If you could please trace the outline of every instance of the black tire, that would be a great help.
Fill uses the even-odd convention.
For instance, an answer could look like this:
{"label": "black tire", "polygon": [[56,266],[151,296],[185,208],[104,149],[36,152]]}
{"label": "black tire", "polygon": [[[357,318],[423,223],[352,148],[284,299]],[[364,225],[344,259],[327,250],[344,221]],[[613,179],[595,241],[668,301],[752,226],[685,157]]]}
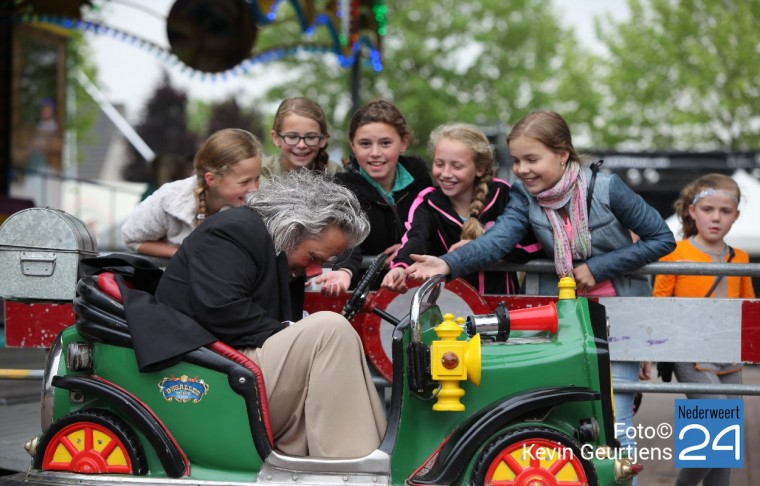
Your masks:
{"label": "black tire", "polygon": [[[37,447],[34,459],[34,467],[43,470],[67,470],[51,465],[51,456],[55,451],[46,452],[49,446],[57,448],[60,441],[59,434],[68,427],[76,428],[80,424],[83,430],[89,430],[92,424],[108,432],[107,441],[113,441],[123,448],[122,452],[128,457],[129,471],[88,471],[94,473],[101,473],[114,472],[138,475],[145,475],[148,470],[144,450],[135,433],[129,425],[121,419],[109,412],[101,410],[83,410],[66,415],[54,423],[50,427],[43,435]],[[70,466],[74,469],[74,457]],[[69,471],[73,472],[89,472],[87,471]]]}
{"label": "black tire", "polygon": [[[583,457],[580,443],[573,438],[550,428],[537,426],[529,426],[511,430],[493,440],[483,451],[479,457],[472,475],[471,486],[484,486],[490,484],[489,471],[496,461],[504,464],[501,458],[505,452],[516,447],[523,450],[528,443],[544,442],[560,444],[556,446],[565,454],[562,458],[572,457],[571,461],[574,468],[582,469],[585,479],[585,484],[592,486],[598,486],[598,479],[592,463]],[[525,468],[526,474],[529,468]],[[561,485],[562,481],[556,484]],[[518,482],[514,484],[523,484]]]}

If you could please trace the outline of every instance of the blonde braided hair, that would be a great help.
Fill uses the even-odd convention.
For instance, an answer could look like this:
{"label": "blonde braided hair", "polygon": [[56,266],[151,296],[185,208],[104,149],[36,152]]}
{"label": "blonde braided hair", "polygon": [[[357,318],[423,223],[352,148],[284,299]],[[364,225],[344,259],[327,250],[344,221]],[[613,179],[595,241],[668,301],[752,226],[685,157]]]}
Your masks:
{"label": "blonde braided hair", "polygon": [[214,133],[201,145],[194,158],[194,169],[196,177],[196,185],[194,193],[198,208],[196,219],[198,225],[202,223],[203,219],[212,214],[207,214],[207,192],[209,188],[204,175],[209,172],[222,178],[238,161],[261,156],[263,149],[260,141],[251,133],[245,130],[232,128],[220,130]]}
{"label": "blonde braided hair", "polygon": [[436,144],[443,138],[459,141],[468,147],[472,152],[476,170],[481,170],[483,174],[475,177],[473,197],[469,209],[469,217],[463,224],[461,238],[469,240],[476,239],[484,233],[484,229],[479,217],[485,205],[486,201],[494,175],[496,166],[494,151],[488,139],[481,129],[474,125],[462,123],[453,123],[439,126],[430,134],[429,148],[434,155]]}

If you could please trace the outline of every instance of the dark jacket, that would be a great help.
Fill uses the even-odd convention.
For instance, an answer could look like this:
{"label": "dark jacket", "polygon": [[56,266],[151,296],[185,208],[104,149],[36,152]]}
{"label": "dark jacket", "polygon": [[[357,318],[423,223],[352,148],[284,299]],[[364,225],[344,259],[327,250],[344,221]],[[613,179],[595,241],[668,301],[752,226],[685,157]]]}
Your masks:
{"label": "dark jacket", "polygon": [[[408,267],[413,263],[410,254],[424,254],[438,256],[446,254],[452,245],[460,241],[463,222],[452,206],[449,198],[438,188],[431,187],[420,192],[412,205],[406,225],[407,230],[402,239],[402,245],[392,266]],[[481,271],[462,276],[482,294],[516,294],[519,286],[515,273],[510,272],[495,271]],[[490,186],[483,209],[477,218],[487,231],[506,207],[510,197],[510,185],[501,179],[494,179]],[[545,255],[531,231],[512,252],[505,257],[507,261],[519,263],[527,261],[535,257]]]}
{"label": "dark jacket", "polygon": [[105,272],[114,273],[122,296],[126,320],[140,371],[152,371],[161,369],[178,362],[185,353],[218,340],[197,322],[178,310],[157,301],[153,294],[162,276],[162,270],[147,259],[135,255],[125,254],[112,254],[106,256],[84,259],[81,263],[82,270],[85,275],[95,275]]}
{"label": "dark jacket", "polygon": [[371,229],[369,235],[360,246],[339,257],[336,266],[351,269],[354,276],[352,285],[356,284],[360,275],[362,256],[374,257],[389,247],[400,242],[405,230],[404,225],[415,196],[423,189],[431,186],[432,182],[426,162],[421,158],[401,155],[398,162],[413,176],[414,182],[405,188],[394,193],[395,205],[391,203],[359,173],[358,163],[352,158],[344,173],[335,174],[336,181],[353,191],[356,195],[369,218]]}
{"label": "dark jacket", "polygon": [[[219,340],[233,347],[260,347],[267,338],[286,327],[285,321],[300,319],[303,300],[304,278],[290,280],[285,253],[276,256],[271,238],[259,215],[246,206],[223,211],[208,219],[188,236],[163,272],[143,258],[127,255],[114,255],[83,260],[83,270],[87,275],[108,271],[117,273],[126,316],[140,371],[150,371],[163,368],[177,362],[184,353]],[[291,301],[290,285],[301,294]],[[131,284],[125,286],[124,277]]]}
{"label": "dark jacket", "polygon": [[156,300],[188,315],[225,343],[236,348],[261,346],[268,337],[287,326],[282,321],[293,320],[286,254],[276,255],[272,240],[260,216],[250,208],[244,206],[223,211],[208,219],[188,236],[165,270],[156,291]]}

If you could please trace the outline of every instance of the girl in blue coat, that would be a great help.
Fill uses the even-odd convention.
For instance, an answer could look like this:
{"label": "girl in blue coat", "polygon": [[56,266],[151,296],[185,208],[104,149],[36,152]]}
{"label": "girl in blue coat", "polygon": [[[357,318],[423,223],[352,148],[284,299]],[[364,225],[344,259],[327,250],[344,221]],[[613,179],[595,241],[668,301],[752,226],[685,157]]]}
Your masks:
{"label": "girl in blue coat", "polygon": [[[507,208],[487,233],[456,251],[437,257],[426,255],[410,255],[415,262],[405,272],[408,277],[423,280],[439,274],[455,277],[476,271],[503,257],[532,229],[543,248],[554,261],[556,273],[540,275],[540,294],[556,296],[558,279],[567,276],[574,277],[579,295],[608,296],[650,296],[652,289],[647,276],[627,273],[670,253],[676,247],[674,237],[660,214],[616,176],[599,173],[595,177],[590,169],[581,167],[581,159],[573,146],[569,127],[563,118],[555,112],[532,112],[514,126],[507,139],[513,162],[513,172],[519,179],[514,185]],[[616,435],[626,450],[635,448],[634,435],[629,432],[633,422],[633,393],[615,393]],[[648,378],[648,365],[640,372],[638,362],[612,362],[612,374],[615,381],[638,381],[639,377]]]}
{"label": "girl in blue coat", "polygon": [[[400,291],[406,290],[404,269],[413,263],[410,254],[442,255],[484,234],[504,210],[510,197],[510,187],[508,183],[494,177],[495,161],[493,149],[484,133],[476,126],[458,123],[439,126],[431,133],[429,145],[433,154],[432,175],[438,186],[428,188],[420,192],[411,206],[401,246],[383,282],[384,287]],[[482,294],[514,294],[520,285],[514,272],[480,270],[463,277]],[[511,261],[526,261],[540,249],[531,233],[506,258]]]}

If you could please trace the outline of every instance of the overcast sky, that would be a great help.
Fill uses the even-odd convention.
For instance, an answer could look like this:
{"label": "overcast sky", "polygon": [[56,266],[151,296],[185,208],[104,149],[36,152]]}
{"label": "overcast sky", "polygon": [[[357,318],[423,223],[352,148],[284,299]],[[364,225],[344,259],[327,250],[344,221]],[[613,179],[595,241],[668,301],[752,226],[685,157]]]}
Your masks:
{"label": "overcast sky", "polygon": [[[192,77],[182,71],[179,66],[167,67],[156,56],[145,49],[108,35],[88,34],[89,41],[95,52],[95,61],[98,67],[101,90],[111,102],[126,104],[128,121],[136,122],[143,106],[159,81],[164,66],[171,77],[172,83],[188,91],[191,98],[209,101],[225,99],[231,95],[259,94],[272,81],[276,74],[271,66],[259,64],[252,69],[248,75],[232,77],[225,81],[201,80],[200,75]],[[164,47],[168,47],[164,20],[175,0],[113,0],[104,4],[105,21],[107,25],[138,36]],[[624,19],[628,16],[627,0],[554,0],[562,18],[569,24],[574,26],[583,43],[594,50],[599,48],[594,41],[592,17],[609,12],[617,19]]]}

